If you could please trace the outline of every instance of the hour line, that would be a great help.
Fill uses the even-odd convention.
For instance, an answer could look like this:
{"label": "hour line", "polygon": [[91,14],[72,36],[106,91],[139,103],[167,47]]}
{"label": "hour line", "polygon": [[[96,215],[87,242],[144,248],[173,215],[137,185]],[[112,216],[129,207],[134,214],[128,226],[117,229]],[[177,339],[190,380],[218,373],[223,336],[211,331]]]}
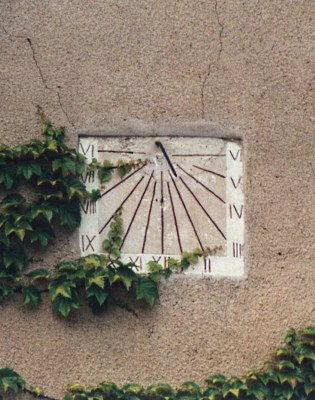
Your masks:
{"label": "hour line", "polygon": [[148,229],[149,227],[151,215],[153,203],[155,194],[156,186],[156,182],[155,180],[153,190],[152,197],[151,201],[148,215],[147,222],[145,230],[143,245],[142,249],[142,253],[144,253],[146,241]]}
{"label": "hour line", "polygon": [[214,225],[225,240],[226,240],[226,238],[224,234],[218,226],[205,209],[196,196],[193,192],[184,181],[183,178],[180,177],[180,179],[185,186],[192,195],[196,201]]}
{"label": "hour line", "polygon": [[123,238],[122,243],[120,247],[120,249],[123,247],[125,240],[126,239],[128,235],[132,225],[134,221],[138,211],[143,199],[148,188],[152,178],[154,174],[154,170],[153,170],[150,176],[146,186],[143,192],[136,208],[133,215],[129,225],[125,234]]}
{"label": "hour line", "polygon": [[224,157],[227,155],[223,154],[173,154],[170,156],[177,157]]}
{"label": "hour line", "polygon": [[115,211],[112,215],[99,232],[100,235],[112,219],[117,211],[119,211],[124,204],[129,198],[133,193],[137,187],[141,182],[144,178],[144,176],[143,175],[134,187],[123,201],[120,205]]}
{"label": "hour line", "polygon": [[161,196],[160,200],[161,212],[161,251],[162,249],[161,253],[164,254],[164,206],[163,187],[163,171],[161,171]]}
{"label": "hour line", "polygon": [[203,252],[204,250],[204,249],[200,239],[193,222],[191,217],[189,213],[185,203],[182,197],[172,176],[170,175],[175,188],[181,201],[184,208],[187,216],[190,222],[196,236],[200,246],[202,250]]}
{"label": "hour line", "polygon": [[110,188],[105,192],[101,195],[101,197],[105,196],[107,194],[112,190],[114,189],[128,179],[136,173],[143,168],[144,168],[145,165],[142,165],[141,167],[134,171],[123,179],[117,183],[117,184]]}
{"label": "hour line", "polygon": [[225,176],[218,173],[204,168],[194,165],[192,166],[198,169],[202,170],[209,173],[213,174],[222,178],[225,178]]}
{"label": "hour line", "polygon": [[222,202],[225,204],[225,201],[219,196],[209,188],[206,186],[196,178],[192,175],[186,171],[179,165],[177,166],[185,173],[189,176],[199,184],[212,194]]}
{"label": "hour line", "polygon": [[110,153],[127,154],[147,154],[144,152],[140,152],[128,151],[112,150],[103,149],[99,149],[98,152]]}
{"label": "hour line", "polygon": [[167,182],[167,185],[170,198],[171,202],[172,209],[175,225],[177,234],[178,242],[181,254],[183,251],[180,239],[179,231],[177,221],[176,215],[175,211],[172,197],[170,187],[169,182]]}

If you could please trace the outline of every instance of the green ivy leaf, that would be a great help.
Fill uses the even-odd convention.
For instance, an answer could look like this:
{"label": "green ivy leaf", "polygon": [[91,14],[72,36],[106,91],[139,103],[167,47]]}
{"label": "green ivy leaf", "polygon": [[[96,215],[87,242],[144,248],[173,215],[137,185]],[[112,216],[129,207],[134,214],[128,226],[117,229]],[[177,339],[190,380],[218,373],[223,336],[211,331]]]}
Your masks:
{"label": "green ivy leaf", "polygon": [[15,372],[12,369],[6,368],[2,369],[0,369],[0,388],[5,392],[7,392],[9,388],[10,389],[17,393],[18,389],[23,389],[25,385],[25,384],[24,380]]}
{"label": "green ivy leaf", "polygon": [[4,284],[0,284],[0,304],[5,300],[3,299],[13,293],[13,288],[8,285]]}
{"label": "green ivy leaf", "polygon": [[0,184],[3,184],[6,188],[7,189],[11,189],[15,181],[16,176],[16,172],[15,169],[11,166],[6,164],[2,165],[0,163]]}
{"label": "green ivy leaf", "polygon": [[28,182],[33,175],[40,176],[41,176],[42,172],[39,162],[40,161],[32,161],[28,160],[26,161],[19,161],[17,164],[17,175],[23,176]]}
{"label": "green ivy leaf", "polygon": [[33,270],[26,274],[31,280],[33,282],[40,279],[49,279],[50,275],[50,272],[46,269],[38,268],[40,269],[37,269]]}
{"label": "green ivy leaf", "polygon": [[33,285],[28,285],[30,286],[24,286],[22,289],[23,298],[23,302],[24,304],[28,304],[32,306],[37,306],[38,304],[41,300],[41,295],[37,287]]}
{"label": "green ivy leaf", "polygon": [[23,248],[21,247],[14,247],[11,249],[3,252],[3,259],[4,265],[7,269],[11,267],[11,266],[15,266],[20,272],[28,263],[28,259],[26,254]]}
{"label": "green ivy leaf", "polygon": [[159,294],[157,284],[150,279],[145,277],[140,277],[136,283],[136,296],[138,300],[142,299],[146,301],[150,306],[153,306],[155,302],[159,297]]}
{"label": "green ivy leaf", "polygon": [[72,291],[71,296],[71,298],[67,298],[62,296],[58,296],[53,302],[52,307],[53,311],[59,313],[64,317],[66,318],[69,314],[72,309],[78,309],[79,307],[79,301],[78,296],[76,292]]}
{"label": "green ivy leaf", "polygon": [[50,241],[52,241],[55,237],[54,231],[49,223],[40,221],[36,221],[32,223],[32,230],[29,234],[31,242],[31,243],[38,242],[44,247],[46,247]]}
{"label": "green ivy leaf", "polygon": [[54,172],[60,170],[61,170],[62,176],[65,177],[71,174],[75,174],[76,172],[76,164],[74,160],[68,157],[62,157],[55,159],[52,163],[52,169]]}
{"label": "green ivy leaf", "polygon": [[59,208],[61,220],[62,225],[66,225],[70,230],[70,231],[74,231],[80,224],[81,220],[81,216],[80,205],[79,201],[72,201],[70,202],[60,202],[59,204]]}
{"label": "green ivy leaf", "polygon": [[72,295],[72,291],[71,289],[75,287],[75,283],[71,281],[66,281],[58,279],[54,279],[56,280],[51,281],[48,287],[50,296],[53,302],[58,296],[71,299]]}
{"label": "green ivy leaf", "polygon": [[117,267],[116,273],[114,277],[113,282],[120,281],[122,281],[126,289],[129,290],[132,284],[132,282],[137,281],[138,277],[136,273],[130,268],[124,267],[119,267],[118,269]]}
{"label": "green ivy leaf", "polygon": [[17,207],[25,203],[26,201],[26,200],[21,194],[17,193],[12,193],[4,198],[1,202],[3,208],[5,209],[9,209],[13,207]]}

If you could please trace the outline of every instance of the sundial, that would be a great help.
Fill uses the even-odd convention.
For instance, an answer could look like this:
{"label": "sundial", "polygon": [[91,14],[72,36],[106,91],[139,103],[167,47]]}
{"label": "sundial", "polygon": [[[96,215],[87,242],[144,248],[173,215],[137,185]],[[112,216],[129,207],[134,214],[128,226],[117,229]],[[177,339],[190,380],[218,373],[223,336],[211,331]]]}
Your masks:
{"label": "sundial", "polygon": [[145,273],[147,261],[153,260],[165,266],[169,257],[179,257],[183,251],[192,251],[197,248],[205,251],[216,248],[216,252],[189,269],[185,274],[192,275],[200,275],[240,277],[244,275],[244,207],[243,184],[243,150],[239,141],[205,137],[153,136],[155,137],[120,136],[86,137],[79,138],[79,150],[90,162],[94,157],[100,162],[108,160],[115,164],[120,160],[127,162],[141,160],[127,175],[121,178],[115,173],[109,182],[101,185],[96,173],[88,172],[81,177],[89,190],[100,189],[102,197],[97,203],[82,203],[82,220],[80,228],[80,248],[82,257],[91,253],[102,253],[102,242],[106,237],[115,212],[121,210],[124,223],[124,233],[121,251],[123,260],[136,262],[140,272]]}

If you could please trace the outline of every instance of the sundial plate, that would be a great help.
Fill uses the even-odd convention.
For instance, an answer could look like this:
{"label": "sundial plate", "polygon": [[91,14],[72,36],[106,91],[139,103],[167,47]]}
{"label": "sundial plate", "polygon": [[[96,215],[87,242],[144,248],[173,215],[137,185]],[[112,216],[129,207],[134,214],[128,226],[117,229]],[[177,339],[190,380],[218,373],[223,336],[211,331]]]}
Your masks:
{"label": "sundial plate", "polygon": [[101,185],[96,173],[86,173],[81,177],[89,190],[100,189],[102,197],[96,204],[88,203],[82,204],[83,215],[80,230],[80,243],[81,255],[102,252],[102,242],[106,238],[114,212],[121,208],[125,229],[121,251],[124,259],[136,261],[142,273],[146,271],[146,263],[153,259],[164,265],[169,257],[179,257],[183,251],[191,251],[197,248],[204,250],[218,248],[216,254],[207,258],[188,270],[186,274],[240,277],[244,275],[244,206],[243,183],[243,155],[241,143],[222,139],[199,137],[137,137],[133,136],[121,137],[81,137],[79,141],[79,150],[90,161],[95,157],[100,163],[107,159],[115,165],[119,159],[125,162],[139,161],[138,165],[122,178],[113,170],[113,178],[107,183]]}

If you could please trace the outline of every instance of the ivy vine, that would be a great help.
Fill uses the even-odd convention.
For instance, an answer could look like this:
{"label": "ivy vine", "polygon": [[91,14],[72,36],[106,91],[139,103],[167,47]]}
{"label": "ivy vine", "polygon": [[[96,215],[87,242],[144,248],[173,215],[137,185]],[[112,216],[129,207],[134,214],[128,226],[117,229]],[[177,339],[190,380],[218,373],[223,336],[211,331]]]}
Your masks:
{"label": "ivy vine", "polygon": [[114,165],[107,160],[101,164],[94,158],[90,164],[83,155],[66,145],[64,140],[65,132],[64,128],[55,128],[39,108],[38,113],[42,123],[42,130],[46,140],[34,139],[11,148],[5,145],[0,145],[0,189],[7,192],[0,202],[0,304],[7,297],[15,293],[22,294],[23,303],[33,307],[39,305],[43,293],[48,293],[52,302],[52,310],[66,318],[72,310],[79,308],[81,298],[85,297],[94,312],[100,312],[112,303],[133,312],[124,300],[116,296],[118,286],[131,293],[136,300],[144,301],[152,307],[159,296],[158,285],[162,277],[167,278],[175,271],[181,271],[198,262],[199,258],[215,253],[219,248],[209,250],[205,253],[198,249],[192,252],[183,252],[180,259],[169,258],[165,268],[153,261],[148,262],[148,272],[146,276],[136,273],[137,267],[133,262],[123,263],[119,249],[122,243],[123,223],[120,209],[115,215],[109,229],[108,236],[103,243],[104,254],[94,254],[76,259],[60,262],[53,272],[43,267],[24,272],[31,260],[28,254],[29,249],[35,245],[46,247],[55,240],[55,229],[58,224],[64,225],[71,233],[79,226],[81,219],[81,210],[80,205],[87,201],[97,201],[100,197],[99,190],[87,191],[81,177],[84,172],[97,170],[100,182],[104,184],[110,180],[116,171],[121,178],[146,160],[138,160],[127,163],[120,160]]}
{"label": "ivy vine", "polygon": [[[241,378],[235,377],[228,378],[220,374],[209,376],[206,380],[205,386],[201,386],[189,380],[177,389],[167,384],[153,384],[146,388],[136,384],[127,384],[120,387],[111,382],[103,382],[96,386],[86,386],[78,384],[69,385],[64,396],[64,400],[224,400],[233,400],[237,399],[244,400],[313,400],[315,396],[315,326],[303,329],[298,336],[294,330],[290,329],[285,339],[285,344],[276,351],[272,360],[265,363],[264,368],[251,371]],[[57,400],[45,395],[40,388],[26,386],[24,379],[11,368],[0,369],[0,389],[3,393],[19,395],[23,392],[44,400]],[[0,400],[4,399],[0,393]]]}

